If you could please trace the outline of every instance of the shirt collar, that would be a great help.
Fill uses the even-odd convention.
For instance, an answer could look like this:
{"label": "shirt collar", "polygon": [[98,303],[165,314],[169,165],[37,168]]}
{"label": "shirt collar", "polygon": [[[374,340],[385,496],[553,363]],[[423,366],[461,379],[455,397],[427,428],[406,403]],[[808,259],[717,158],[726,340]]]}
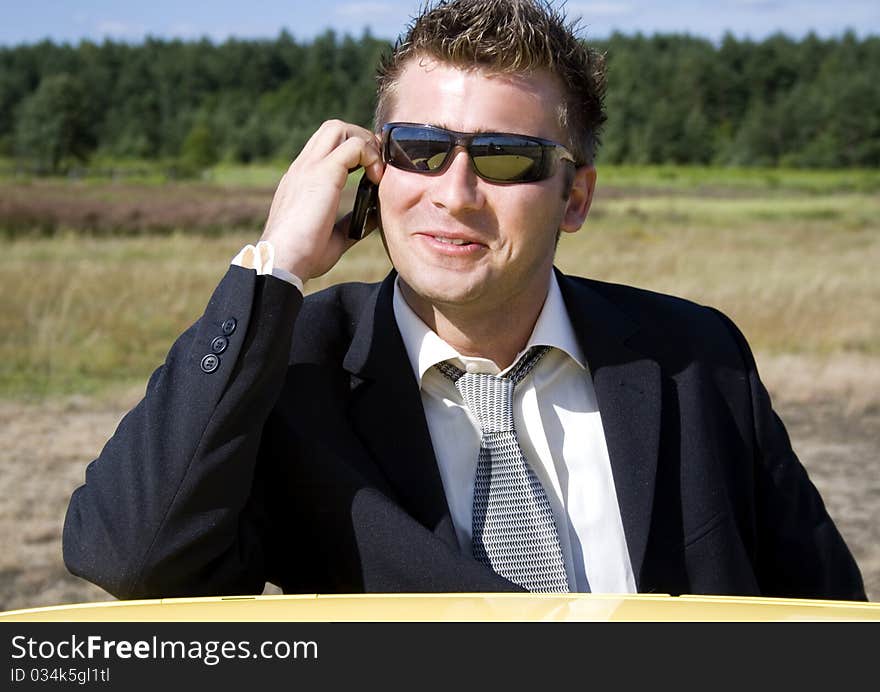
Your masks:
{"label": "shirt collar", "polygon": [[[394,281],[393,311],[411,366],[420,386],[425,373],[436,364],[448,360],[458,361],[457,365],[465,369],[494,374],[503,374],[493,361],[483,358],[463,356],[442,339],[421,320],[406,302],[400,289],[398,276]],[[545,345],[561,350],[574,360],[581,368],[586,369],[584,357],[567,312],[555,274],[551,273],[548,294],[531,335],[525,347],[515,360],[532,346]]]}

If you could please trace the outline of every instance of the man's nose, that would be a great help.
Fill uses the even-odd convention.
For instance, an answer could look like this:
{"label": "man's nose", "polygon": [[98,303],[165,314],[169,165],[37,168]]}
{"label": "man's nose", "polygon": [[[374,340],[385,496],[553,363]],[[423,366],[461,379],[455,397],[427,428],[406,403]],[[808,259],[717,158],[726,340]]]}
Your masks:
{"label": "man's nose", "polygon": [[467,152],[463,147],[457,146],[450,155],[452,159],[441,174],[433,177],[431,184],[431,199],[434,204],[444,208],[453,213],[461,211],[475,210],[481,208],[485,201],[480,179],[474,171]]}

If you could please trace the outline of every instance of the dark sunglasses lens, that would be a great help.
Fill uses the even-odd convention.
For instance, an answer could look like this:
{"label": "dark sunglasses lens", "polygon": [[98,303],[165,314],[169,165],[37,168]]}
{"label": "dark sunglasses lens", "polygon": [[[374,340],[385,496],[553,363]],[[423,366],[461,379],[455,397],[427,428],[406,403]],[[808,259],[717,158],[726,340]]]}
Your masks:
{"label": "dark sunglasses lens", "polygon": [[447,156],[454,144],[454,140],[451,135],[447,135],[441,132],[424,128],[402,126],[391,129],[387,147],[387,155],[391,164],[407,170],[426,172],[431,172],[440,169],[443,165]]}
{"label": "dark sunglasses lens", "polygon": [[469,149],[476,171],[484,178],[495,181],[529,181],[537,179],[541,173],[544,153],[543,148],[539,143],[522,137],[493,135],[486,137],[475,137]]}
{"label": "dark sunglasses lens", "polygon": [[[469,156],[478,175],[487,180],[495,182],[530,182],[546,177],[547,170],[545,146],[527,137],[497,133],[473,136],[468,147]],[[456,142],[455,135],[439,129],[416,126],[401,125],[391,127],[387,135],[386,156],[389,163],[405,170],[426,173],[432,173],[442,170]]]}

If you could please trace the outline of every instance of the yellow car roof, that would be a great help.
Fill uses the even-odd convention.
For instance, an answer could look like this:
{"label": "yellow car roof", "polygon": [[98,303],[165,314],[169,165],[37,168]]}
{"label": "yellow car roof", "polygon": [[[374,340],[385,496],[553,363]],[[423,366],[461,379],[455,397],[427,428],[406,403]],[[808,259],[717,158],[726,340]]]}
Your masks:
{"label": "yellow car roof", "polygon": [[880,603],[823,600],[684,595],[676,597],[660,594],[623,595],[619,594],[463,594],[271,595],[165,599],[72,604],[0,612],[0,622],[87,622],[91,621],[160,622],[280,622],[505,622],[568,621],[880,621]]}

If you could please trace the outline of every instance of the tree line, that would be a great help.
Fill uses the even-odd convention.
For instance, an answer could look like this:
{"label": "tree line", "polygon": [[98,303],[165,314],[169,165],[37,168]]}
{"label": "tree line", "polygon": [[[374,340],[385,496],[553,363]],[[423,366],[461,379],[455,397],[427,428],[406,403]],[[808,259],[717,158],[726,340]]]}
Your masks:
{"label": "tree line", "polygon": [[[374,68],[389,42],[365,32],[358,38],[328,31],[308,42],[297,42],[286,30],[273,40],[182,41],[150,38],[138,44],[111,41],[56,44],[50,41],[0,48],[0,155],[33,172],[54,173],[99,160],[141,160],[170,163],[181,173],[194,172],[217,163],[291,160],[323,119],[336,117],[370,127],[375,93]],[[650,164],[661,163],[814,167],[877,167],[880,160],[880,37],[859,38],[850,33],[824,40],[813,35],[797,40],[778,34],[759,42],[727,36],[717,43],[686,35],[615,35],[591,44],[606,55],[608,65],[607,118],[599,162]]]}

